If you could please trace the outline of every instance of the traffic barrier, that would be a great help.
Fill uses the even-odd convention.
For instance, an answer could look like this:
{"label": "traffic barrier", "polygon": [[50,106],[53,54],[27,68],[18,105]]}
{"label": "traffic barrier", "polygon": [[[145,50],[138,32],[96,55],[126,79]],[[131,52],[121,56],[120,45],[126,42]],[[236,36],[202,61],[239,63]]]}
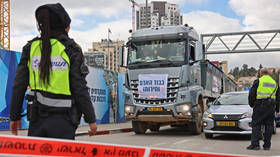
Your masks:
{"label": "traffic barrier", "polygon": [[118,145],[106,144],[93,143],[68,140],[55,139],[49,138],[23,137],[25,136],[8,136],[0,135],[0,155],[22,155],[45,156],[57,156],[76,157],[80,157],[84,156],[89,157],[147,157],[243,157],[236,155],[216,154],[195,152],[188,152],[175,150],[157,149],[145,147],[138,147]]}

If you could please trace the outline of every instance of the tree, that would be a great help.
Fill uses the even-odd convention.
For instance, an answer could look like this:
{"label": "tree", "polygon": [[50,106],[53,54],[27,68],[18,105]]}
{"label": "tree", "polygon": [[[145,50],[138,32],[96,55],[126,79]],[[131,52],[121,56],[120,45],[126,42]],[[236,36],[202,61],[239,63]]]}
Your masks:
{"label": "tree", "polygon": [[256,76],[257,72],[257,70],[253,67],[248,68],[248,65],[247,64],[243,64],[242,68],[240,70],[239,67],[236,67],[232,70],[231,68],[230,73],[231,74],[234,76],[235,80],[238,80],[239,77],[255,76]]}
{"label": "tree", "polygon": [[271,76],[278,84],[279,80],[279,72],[274,68],[272,72]]}
{"label": "tree", "polygon": [[258,72],[258,76],[257,76],[259,79],[260,75],[260,71],[263,67],[261,63],[259,66]]}
{"label": "tree", "polygon": [[232,74],[236,80],[239,78],[239,67],[235,67],[233,70],[233,73]]}

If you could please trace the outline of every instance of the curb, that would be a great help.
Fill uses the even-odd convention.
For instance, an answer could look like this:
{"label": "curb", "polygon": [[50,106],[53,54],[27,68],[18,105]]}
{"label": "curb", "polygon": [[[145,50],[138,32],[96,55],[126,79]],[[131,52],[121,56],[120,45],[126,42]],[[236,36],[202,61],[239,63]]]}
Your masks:
{"label": "curb", "polygon": [[[123,128],[121,129],[117,129],[103,130],[97,131],[95,135],[93,136],[100,135],[110,134],[125,133],[135,131],[131,128]],[[77,132],[75,135],[75,137],[79,136],[83,136],[88,135],[88,132]]]}

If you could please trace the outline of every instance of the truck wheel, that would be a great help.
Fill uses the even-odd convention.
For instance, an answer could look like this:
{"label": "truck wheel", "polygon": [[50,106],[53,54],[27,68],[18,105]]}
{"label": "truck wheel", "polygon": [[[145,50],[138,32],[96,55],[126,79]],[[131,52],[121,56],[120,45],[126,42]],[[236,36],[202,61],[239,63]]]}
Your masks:
{"label": "truck wheel", "polygon": [[132,125],[133,129],[136,134],[145,134],[145,133],[147,129],[147,127],[145,123],[143,122],[136,121],[132,121]]}
{"label": "truck wheel", "polygon": [[151,125],[149,128],[150,130],[155,132],[159,131],[160,127],[160,125]]}
{"label": "truck wheel", "polygon": [[213,134],[205,133],[205,137],[209,139],[209,138],[213,138]]}
{"label": "truck wheel", "polygon": [[202,130],[202,110],[200,105],[197,105],[198,111],[197,116],[197,120],[195,122],[191,122],[189,125],[189,129],[191,133],[191,134],[196,135],[197,135],[201,134]]}

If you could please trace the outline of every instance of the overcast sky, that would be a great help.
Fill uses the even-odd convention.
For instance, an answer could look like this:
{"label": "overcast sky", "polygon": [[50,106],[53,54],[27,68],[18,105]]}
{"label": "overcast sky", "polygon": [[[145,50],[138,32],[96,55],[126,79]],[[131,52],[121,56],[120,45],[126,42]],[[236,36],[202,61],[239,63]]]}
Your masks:
{"label": "overcast sky", "polygon": [[[70,0],[11,0],[11,50],[20,51],[27,41],[38,35],[34,14],[36,8],[41,5],[48,3],[61,3],[69,13],[72,19],[71,26],[70,35],[75,41],[81,45],[83,50],[86,51],[90,48],[93,41],[99,41],[108,37],[108,28],[110,28],[112,33],[109,37],[113,40],[122,40],[126,41],[129,36],[128,30],[131,29],[131,3],[127,0],[82,0],[78,1]],[[251,31],[275,29],[280,29],[280,0],[166,0],[170,3],[177,3],[183,16],[183,23],[187,23],[195,28],[198,33],[222,33],[226,32]],[[280,52],[276,52],[264,54],[262,53],[248,54],[224,55],[207,56],[211,60],[228,60],[229,67],[242,66],[245,62],[249,67],[253,66],[258,67],[259,64],[270,67],[275,66],[280,67]],[[139,3],[144,3],[146,0],[135,0]]]}

